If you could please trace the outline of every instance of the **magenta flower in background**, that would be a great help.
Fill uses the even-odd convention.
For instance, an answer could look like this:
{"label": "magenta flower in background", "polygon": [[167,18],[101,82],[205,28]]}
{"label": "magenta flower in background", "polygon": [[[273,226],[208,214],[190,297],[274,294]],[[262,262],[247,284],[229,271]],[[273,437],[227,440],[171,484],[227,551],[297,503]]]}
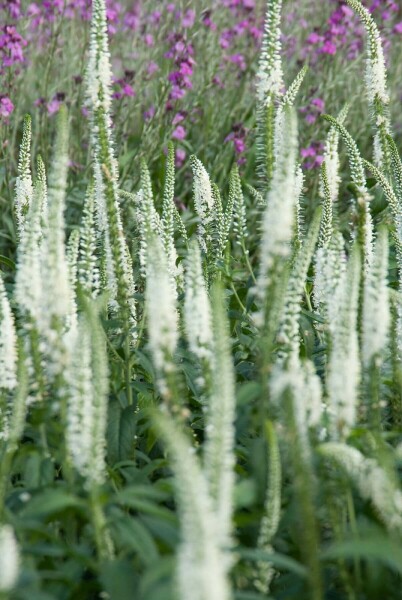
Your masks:
{"label": "magenta flower in background", "polygon": [[155,108],[154,106],[150,106],[150,108],[144,111],[143,115],[144,119],[145,120],[149,120],[153,118],[155,114]]}
{"label": "magenta flower in background", "polygon": [[242,123],[237,123],[233,125],[231,133],[228,134],[224,140],[225,143],[232,142],[234,151],[237,157],[237,163],[242,165],[245,161],[245,157],[241,155],[245,152],[246,148],[246,139],[248,131]]}
{"label": "magenta flower in background", "polygon": [[175,154],[175,164],[177,168],[180,168],[183,164],[185,160],[186,156],[186,152],[184,149],[178,148],[177,147]]}
{"label": "magenta flower in background", "polygon": [[14,25],[6,25],[2,28],[0,38],[0,54],[2,65],[2,67],[8,67],[12,66],[16,63],[22,63],[24,59],[23,52],[23,47],[27,46],[27,41],[18,33]]}
{"label": "magenta flower in background", "polygon": [[47,110],[49,115],[52,115],[58,112],[60,108],[61,104],[61,102],[55,98],[54,98],[48,103],[47,104]]}
{"label": "magenta flower in background", "polygon": [[324,159],[323,152],[324,146],[321,142],[312,142],[309,146],[300,150],[301,157],[306,160],[302,163],[303,168],[310,170],[314,168],[319,167],[322,163]]}
{"label": "magenta flower in background", "polygon": [[9,16],[13,19],[18,19],[21,15],[21,4],[20,0],[8,0],[5,2],[0,2],[0,9],[7,10],[9,14]]}
{"label": "magenta flower in background", "polygon": [[13,112],[14,108],[14,106],[11,100],[6,96],[2,96],[4,97],[0,97],[0,117],[6,117],[6,118]]}
{"label": "magenta flower in background", "polygon": [[183,28],[189,28],[193,27],[195,20],[196,14],[194,10],[192,9],[188,9],[184,15],[181,22]]}
{"label": "magenta flower in background", "polygon": [[174,130],[172,134],[172,137],[173,139],[182,140],[186,137],[186,132],[185,128],[181,125],[178,125]]}
{"label": "magenta flower in background", "polygon": [[148,64],[147,69],[147,73],[148,75],[152,75],[153,74],[159,70],[159,66],[153,61],[152,61]]}

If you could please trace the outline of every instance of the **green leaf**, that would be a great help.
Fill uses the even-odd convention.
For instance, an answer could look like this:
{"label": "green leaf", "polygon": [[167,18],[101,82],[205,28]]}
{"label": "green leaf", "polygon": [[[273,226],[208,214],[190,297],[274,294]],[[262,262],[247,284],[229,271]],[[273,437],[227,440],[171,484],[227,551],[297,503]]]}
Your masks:
{"label": "green leaf", "polygon": [[105,563],[102,564],[100,570],[100,579],[110,600],[132,600],[137,597],[138,580],[132,565],[128,560],[118,560]]}
{"label": "green leaf", "polygon": [[0,264],[4,264],[6,266],[10,269],[14,271],[15,271],[16,267],[14,261],[3,255],[0,255]]}
{"label": "green leaf", "polygon": [[244,548],[239,548],[235,550],[242,558],[251,561],[266,561],[281,569],[292,572],[303,578],[307,578],[307,569],[297,561],[285,555],[277,553],[269,553],[261,550]]}
{"label": "green leaf", "polygon": [[35,495],[21,511],[20,516],[24,518],[41,517],[46,517],[56,513],[62,512],[67,509],[72,508],[77,508],[84,509],[85,505],[84,501],[68,492],[61,489],[49,489]]}
{"label": "green leaf", "polygon": [[109,462],[113,465],[118,462],[133,458],[134,446],[134,441],[136,429],[136,415],[132,406],[122,408],[119,402],[115,401],[109,405],[109,414],[107,434],[107,451]]}
{"label": "green leaf", "polygon": [[242,479],[236,484],[234,492],[234,503],[237,508],[246,508],[252,506],[256,499],[257,492],[256,487],[256,483],[251,479]]}
{"label": "green leaf", "polygon": [[379,561],[391,569],[402,575],[402,550],[401,546],[392,540],[383,536],[376,536],[374,537],[364,538],[342,542],[334,543],[321,553],[322,560],[347,559],[362,559]]}
{"label": "green leaf", "polygon": [[159,554],[155,543],[149,532],[144,526],[139,519],[124,514],[121,518],[112,522],[111,527],[116,544],[127,548],[136,552],[146,566],[151,564],[159,559]]}

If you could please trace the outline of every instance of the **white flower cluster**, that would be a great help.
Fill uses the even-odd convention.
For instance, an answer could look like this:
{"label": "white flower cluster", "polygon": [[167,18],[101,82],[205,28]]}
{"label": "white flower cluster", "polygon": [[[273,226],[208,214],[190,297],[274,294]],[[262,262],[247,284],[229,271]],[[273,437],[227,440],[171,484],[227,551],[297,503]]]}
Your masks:
{"label": "white flower cluster", "polygon": [[149,345],[158,376],[160,389],[163,395],[167,390],[165,375],[173,370],[173,356],[178,342],[178,315],[176,305],[177,295],[172,287],[172,280],[170,276],[162,243],[159,237],[152,237],[147,244],[147,264],[145,297],[148,321]]}
{"label": "white flower cluster", "polygon": [[98,296],[100,285],[100,274],[96,252],[98,242],[95,227],[95,212],[94,191],[93,186],[90,186],[87,191],[83,212],[82,222],[80,230],[78,266],[78,280],[83,290],[89,297],[94,299]]}
{"label": "white flower cluster", "polygon": [[262,45],[257,76],[257,98],[259,103],[263,105],[267,104],[280,95],[284,86],[281,56],[281,30],[280,25],[282,4],[282,0],[268,0],[267,5]]}
{"label": "white flower cluster", "polygon": [[211,182],[208,174],[205,168],[202,164],[196,157],[191,156],[191,165],[193,172],[193,182],[194,204],[196,212],[200,219],[200,224],[198,228],[198,232],[199,242],[202,250],[206,252],[208,247],[212,240],[211,226],[214,220],[214,197]]}
{"label": "white flower cluster", "polygon": [[382,229],[379,234],[376,242],[374,259],[370,269],[365,279],[364,286],[363,314],[362,323],[362,358],[364,366],[368,368],[373,360],[382,361],[382,353],[386,345],[390,321],[389,294],[387,278],[388,270],[388,237],[386,229]]}
{"label": "white flower cluster", "polygon": [[360,380],[360,366],[357,323],[360,275],[360,266],[359,255],[355,247],[348,263],[348,268],[340,280],[334,306],[337,311],[332,317],[329,323],[331,339],[331,349],[326,384],[328,399],[328,413],[331,426],[331,435],[335,438],[346,435],[355,424],[357,408],[357,403]]}
{"label": "white flower cluster", "polygon": [[315,257],[315,271],[313,297],[315,306],[317,307],[324,318],[330,323],[334,323],[335,321],[338,309],[338,302],[337,295],[340,282],[344,275],[346,267],[346,256],[344,248],[344,242],[341,232],[336,232],[332,236],[329,242],[317,249]]}
{"label": "white flower cluster", "polygon": [[381,467],[375,459],[365,457],[360,451],[355,448],[342,443],[330,442],[321,446],[320,451],[344,469],[351,480],[357,487],[363,498],[371,501],[379,516],[390,532],[402,532],[402,493],[397,487],[391,476]]}
{"label": "white flower cluster", "polygon": [[106,113],[108,113],[111,107],[111,97],[112,73],[108,41],[106,11],[105,0],[93,0],[92,5],[91,33],[89,55],[86,77],[87,81],[87,96],[91,110],[95,110],[101,103]]}
{"label": "white flower cluster", "polygon": [[365,26],[368,37],[367,50],[366,73],[366,86],[368,101],[372,109],[374,127],[376,128],[376,132],[374,142],[374,157],[377,165],[384,165],[388,171],[390,166],[389,161],[389,150],[387,146],[386,137],[391,131],[388,106],[390,101],[389,94],[387,88],[387,75],[381,37],[379,30],[369,10],[361,4],[360,0],[347,0],[348,4],[356,11]]}
{"label": "white flower cluster", "polygon": [[25,219],[32,201],[33,191],[33,187],[30,161],[31,163],[31,118],[28,114],[24,119],[23,134],[20,149],[18,168],[18,173],[15,186],[15,204],[16,218],[19,238],[21,237],[24,229]]}
{"label": "white flower cluster", "polygon": [[224,308],[224,302],[223,295],[214,287],[213,300],[214,356],[212,366],[212,383],[206,411],[206,437],[204,449],[204,469],[209,486],[209,490],[217,520],[215,535],[220,548],[228,548],[231,544],[231,517],[233,506],[234,473],[235,459],[234,451],[235,439],[234,425],[236,409],[235,378],[231,352],[231,346]]}
{"label": "white flower cluster", "polygon": [[260,253],[260,271],[257,286],[257,295],[262,302],[265,297],[265,293],[271,283],[272,269],[278,259],[282,260],[290,255],[290,243],[293,235],[296,201],[295,194],[296,154],[297,134],[296,117],[293,109],[288,109],[284,115],[284,126],[282,132],[280,147],[280,152],[277,157],[271,188],[269,193],[267,206],[263,216],[261,248]]}
{"label": "white flower cluster", "polygon": [[[189,441],[167,416],[161,414],[157,419],[157,426],[169,450],[174,470],[181,527],[181,542],[178,554],[176,577],[178,597],[188,600],[230,600],[231,596],[228,575],[230,564],[230,558],[226,548],[220,546],[217,533],[220,529],[219,520],[214,508],[207,481]],[[227,506],[229,513],[225,521],[231,519],[230,506]]]}
{"label": "white flower cluster", "polygon": [[290,354],[298,354],[299,348],[299,318],[301,310],[301,302],[308,270],[312,259],[318,235],[320,224],[320,215],[316,214],[310,226],[307,236],[303,245],[299,247],[297,252],[289,279],[284,301],[283,306],[279,329],[278,341],[281,345],[279,355],[279,359],[283,361]]}
{"label": "white flower cluster", "polygon": [[107,420],[108,382],[107,359],[105,345],[96,322],[85,313],[79,319],[76,333],[71,340],[71,355],[69,364],[64,374],[67,390],[68,409],[67,414],[66,441],[69,455],[75,468],[86,480],[87,485],[91,487],[102,484],[105,476],[105,436]]}
{"label": "white flower cluster", "polygon": [[292,395],[294,414],[299,431],[304,433],[307,441],[307,428],[319,426],[323,412],[322,391],[321,381],[315,371],[314,365],[308,360],[301,362],[298,356],[294,353],[289,358],[285,365],[278,364],[273,371],[270,383],[270,387],[273,401],[279,404],[284,394],[288,389]]}
{"label": "white flower cluster", "polygon": [[6,292],[3,280],[0,274],[0,392],[3,390],[13,390],[17,385],[17,341],[14,318]]}
{"label": "white flower cluster", "polygon": [[7,524],[2,524],[0,527],[0,592],[5,593],[10,592],[15,586],[19,577],[20,567],[20,553],[18,544],[12,527]]}
{"label": "white flower cluster", "polygon": [[200,252],[198,245],[195,243],[190,245],[187,261],[187,265],[185,275],[184,319],[187,337],[190,349],[200,360],[205,360],[209,361],[212,359],[213,337],[211,307],[202,268]]}

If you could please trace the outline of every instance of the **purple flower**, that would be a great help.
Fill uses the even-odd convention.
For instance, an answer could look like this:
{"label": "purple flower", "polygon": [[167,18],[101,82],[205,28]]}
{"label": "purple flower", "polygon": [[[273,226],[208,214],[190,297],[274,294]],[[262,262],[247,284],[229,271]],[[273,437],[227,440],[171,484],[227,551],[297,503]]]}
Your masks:
{"label": "purple flower", "polygon": [[152,75],[154,73],[159,70],[159,66],[154,62],[152,61],[148,64],[147,69],[147,73],[148,75]]}
{"label": "purple flower", "polygon": [[185,128],[181,125],[178,125],[174,130],[172,134],[172,137],[173,139],[182,140],[186,137],[186,132]]}
{"label": "purple flower", "polygon": [[11,100],[6,96],[2,96],[4,97],[0,97],[0,117],[6,117],[6,118],[13,112],[14,108],[14,106]]}
{"label": "purple flower", "polygon": [[193,27],[195,20],[196,12],[192,9],[188,9],[182,19],[182,24],[183,28],[189,28]]}
{"label": "purple flower", "polygon": [[0,55],[2,58],[3,67],[9,67],[18,62],[23,62],[24,58],[22,48],[28,44],[17,31],[14,25],[5,25],[2,30],[3,32],[0,36]]}
{"label": "purple flower", "polygon": [[239,69],[243,71],[246,70],[246,62],[244,56],[241,54],[236,54],[229,56],[228,60],[240,68]]}
{"label": "purple flower", "polygon": [[323,53],[327,54],[332,55],[336,54],[337,47],[336,46],[334,43],[328,40],[326,40],[320,50]]}
{"label": "purple flower", "polygon": [[152,35],[150,34],[145,34],[144,38],[145,44],[149,47],[155,46],[154,45],[154,39]]}
{"label": "purple flower", "polygon": [[182,112],[178,112],[173,118],[172,123],[173,126],[175,126],[181,122],[185,119],[186,114]]}
{"label": "purple flower", "polygon": [[300,155],[301,153],[302,158],[306,158],[311,159],[304,162],[303,165],[304,168],[310,170],[314,168],[319,167],[322,163],[324,159],[323,155],[321,153],[323,149],[323,144],[320,142],[312,142],[309,146],[300,150]]}
{"label": "purple flower", "polygon": [[150,107],[150,108],[145,111],[144,112],[143,114],[144,120],[149,120],[153,118],[155,114],[155,108],[152,104]]}
{"label": "purple flower", "polygon": [[402,34],[402,22],[398,22],[400,23],[395,24],[393,28],[394,33]]}
{"label": "purple flower", "polygon": [[122,86],[122,93],[124,96],[133,97],[135,96],[135,92],[131,85],[127,84],[129,83],[124,83]]}
{"label": "purple flower", "polygon": [[322,36],[315,32],[312,32],[307,38],[307,43],[314,44],[319,43],[323,41],[323,36]]}
{"label": "purple flower", "polygon": [[177,168],[180,168],[183,164],[186,157],[186,153],[184,149],[179,148],[176,150],[175,157],[175,164]]}
{"label": "purple flower", "polygon": [[48,103],[47,104],[47,110],[49,115],[52,115],[58,112],[60,108],[61,104],[61,102],[55,97]]}

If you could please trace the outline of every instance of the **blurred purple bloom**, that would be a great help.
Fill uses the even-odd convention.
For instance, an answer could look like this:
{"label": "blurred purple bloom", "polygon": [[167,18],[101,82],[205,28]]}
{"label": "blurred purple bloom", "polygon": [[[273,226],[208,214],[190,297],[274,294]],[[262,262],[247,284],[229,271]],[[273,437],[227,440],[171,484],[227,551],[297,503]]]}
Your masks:
{"label": "blurred purple bloom", "polygon": [[186,157],[186,153],[184,149],[178,148],[177,150],[176,148],[175,159],[175,164],[178,168],[182,166],[184,162]]}
{"label": "blurred purple bloom", "polygon": [[193,27],[195,20],[196,14],[194,10],[192,9],[188,9],[184,15],[182,19],[182,24],[183,28],[189,28]]}
{"label": "blurred purple bloom", "polygon": [[13,112],[14,108],[14,106],[11,100],[6,96],[2,96],[4,97],[0,97],[0,116],[3,117],[7,117]]}
{"label": "blurred purple bloom", "polygon": [[172,134],[172,137],[173,139],[182,140],[186,137],[186,132],[185,128],[181,125],[178,125],[174,130]]}

